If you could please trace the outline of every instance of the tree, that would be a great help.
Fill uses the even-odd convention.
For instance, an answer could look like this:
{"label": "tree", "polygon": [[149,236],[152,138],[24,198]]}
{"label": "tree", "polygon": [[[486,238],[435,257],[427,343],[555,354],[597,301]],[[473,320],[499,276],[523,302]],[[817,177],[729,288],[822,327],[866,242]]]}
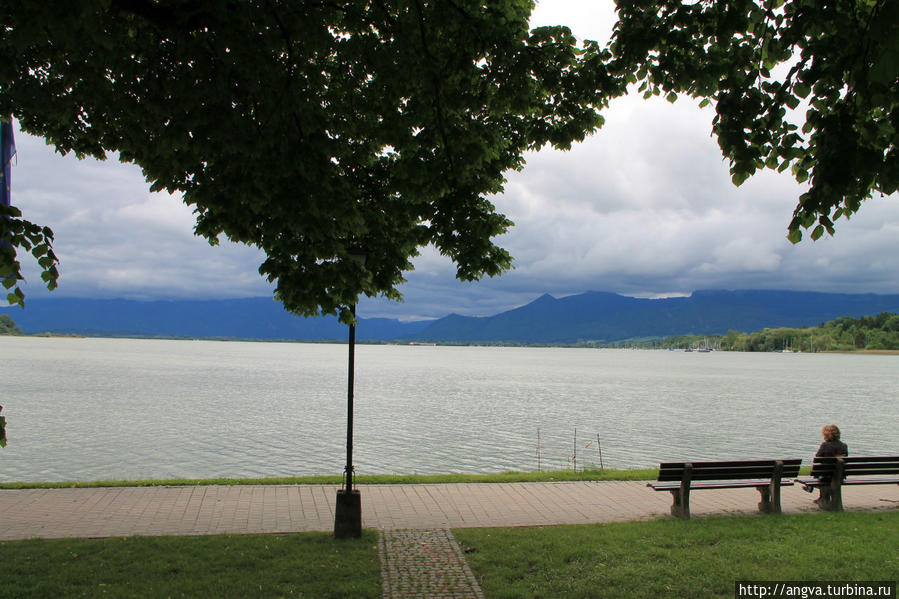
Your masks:
{"label": "tree", "polygon": [[648,96],[664,94],[671,102],[683,93],[716,106],[713,128],[724,156],[730,160],[733,183],[739,185],[760,169],[792,170],[797,181],[810,185],[800,197],[787,233],[793,244],[802,239],[802,229],[811,229],[811,238],[834,233],[834,220],[854,214],[872,193],[891,194],[899,187],[899,155],[895,146],[899,131],[899,3],[894,0],[616,0],[619,18],[611,45],[617,69]]}
{"label": "tree", "polygon": [[23,334],[14,321],[8,314],[0,314],[0,335],[21,335]]}
{"label": "tree", "polygon": [[[580,50],[567,27],[528,29],[531,0],[376,0],[371,2],[303,0],[87,0],[65,3],[23,0],[0,7],[0,115],[13,115],[27,132],[43,136],[61,152],[101,158],[110,150],[141,167],[152,189],[180,193],[197,214],[196,232],[215,244],[220,236],[262,248],[267,256],[259,272],[277,284],[276,295],[287,308],[300,314],[339,313],[346,322],[359,295],[400,297],[397,287],[420,246],[432,244],[455,262],[459,279],[472,280],[510,268],[511,256],[491,240],[512,225],[485,197],[503,190],[503,172],[524,167],[522,152],[549,144],[564,149],[601,125],[599,89],[609,92],[619,84],[604,68],[609,56],[592,44]],[[16,276],[19,266],[14,252],[0,254],[3,276]],[[20,237],[7,235],[11,246],[29,248]],[[367,256],[364,264],[350,258],[360,250]]]}

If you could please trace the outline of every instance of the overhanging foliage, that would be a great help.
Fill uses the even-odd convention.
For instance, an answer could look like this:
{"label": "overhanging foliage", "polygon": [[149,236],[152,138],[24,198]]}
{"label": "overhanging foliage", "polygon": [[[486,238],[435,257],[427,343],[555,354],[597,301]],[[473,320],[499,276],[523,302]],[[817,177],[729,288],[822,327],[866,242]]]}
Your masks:
{"label": "overhanging foliage", "polygon": [[[263,249],[267,256],[259,271],[277,285],[276,294],[287,308],[301,314],[340,313],[345,320],[360,294],[399,297],[397,288],[419,247],[431,243],[456,263],[458,278],[469,281],[510,268],[511,256],[491,240],[512,225],[485,197],[502,190],[504,172],[523,167],[522,152],[549,144],[564,149],[600,125],[595,89],[616,87],[595,44],[581,51],[567,27],[528,29],[532,1],[414,0],[343,2],[280,0],[109,0],[60,3],[24,0],[0,7],[0,115],[13,115],[27,132],[46,137],[60,152],[102,158],[108,150],[141,167],[153,190],[181,192],[197,214],[196,232],[215,244],[221,235]],[[350,257],[359,251],[366,255],[364,265]]]}
{"label": "overhanging foliage", "polygon": [[[380,0],[372,2],[308,0],[82,0],[64,3],[23,0],[0,5],[0,116],[13,115],[25,131],[44,137],[60,151],[103,158],[109,150],[141,166],[153,190],[181,192],[197,214],[196,232],[215,244],[221,236],[264,249],[267,257],[260,269],[287,308],[301,314],[338,313],[349,322],[348,307],[362,294],[400,298],[397,288],[419,247],[432,243],[455,262],[459,279],[472,280],[510,268],[511,256],[492,241],[512,224],[486,198],[503,190],[503,172],[523,168],[522,152],[548,144],[565,149],[603,123],[598,111],[630,81],[648,96],[686,94],[716,105],[713,129],[737,186],[761,169],[791,170],[798,182],[806,184],[787,231],[795,244],[808,229],[813,240],[834,231],[834,220],[854,214],[873,193],[893,194],[899,186],[899,4],[894,0],[735,0],[617,0],[619,21],[608,50],[593,43],[578,46],[567,27],[528,29],[532,0]],[[0,220],[0,275],[9,289],[22,277],[14,249],[38,249],[45,282],[53,288],[57,278],[50,231],[15,216]],[[367,255],[364,264],[350,258],[359,251]],[[17,287],[9,301],[24,302]],[[26,239],[26,229],[42,238]]]}
{"label": "overhanging foliage", "polygon": [[801,195],[788,230],[788,238],[795,243],[802,239],[802,229],[810,229],[813,240],[834,231],[834,220],[854,214],[872,193],[891,194],[899,187],[899,155],[895,146],[899,129],[899,3],[894,0],[851,0],[828,2],[817,0],[656,1],[616,0],[619,18],[611,47],[624,74],[648,96],[663,94],[673,102],[681,92],[715,105],[717,113],[712,127],[724,155],[730,160],[732,179],[737,186],[760,169],[791,170],[799,183],[809,182],[808,190]]}

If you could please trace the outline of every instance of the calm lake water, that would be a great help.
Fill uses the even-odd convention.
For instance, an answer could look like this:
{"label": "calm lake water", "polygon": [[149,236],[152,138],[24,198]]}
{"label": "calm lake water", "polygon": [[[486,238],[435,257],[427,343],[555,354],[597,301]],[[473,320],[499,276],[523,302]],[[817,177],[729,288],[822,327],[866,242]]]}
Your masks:
{"label": "calm lake water", "polygon": [[[605,468],[651,467],[666,460],[812,456],[820,441],[820,426],[835,421],[853,454],[899,454],[899,356],[860,355],[711,353],[590,349],[403,346],[358,346],[356,357],[355,465],[357,474],[394,473],[485,472],[538,469],[547,469],[569,468],[576,447],[578,467],[600,465],[599,444]],[[0,337],[0,370],[9,445],[0,451],[0,481],[125,479],[187,477],[246,477],[341,473],[345,462],[347,346],[333,345],[153,340]]]}

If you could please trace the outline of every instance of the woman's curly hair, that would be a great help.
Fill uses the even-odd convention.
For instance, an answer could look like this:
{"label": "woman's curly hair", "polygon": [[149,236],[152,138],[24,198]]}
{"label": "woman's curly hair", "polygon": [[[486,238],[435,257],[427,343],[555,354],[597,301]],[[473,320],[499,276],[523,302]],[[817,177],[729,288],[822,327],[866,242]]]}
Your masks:
{"label": "woman's curly hair", "polygon": [[822,435],[826,441],[834,441],[840,439],[840,431],[838,427],[834,424],[830,424],[822,427]]}

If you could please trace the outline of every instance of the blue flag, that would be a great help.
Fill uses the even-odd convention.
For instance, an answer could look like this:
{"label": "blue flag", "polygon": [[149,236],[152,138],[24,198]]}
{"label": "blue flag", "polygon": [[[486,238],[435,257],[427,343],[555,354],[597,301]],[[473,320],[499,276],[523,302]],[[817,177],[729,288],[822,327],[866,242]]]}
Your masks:
{"label": "blue flag", "polygon": [[13,157],[16,153],[13,131],[12,122],[0,121],[0,165],[2,165],[2,174],[0,174],[0,205],[8,206],[11,205],[11,162]]}

